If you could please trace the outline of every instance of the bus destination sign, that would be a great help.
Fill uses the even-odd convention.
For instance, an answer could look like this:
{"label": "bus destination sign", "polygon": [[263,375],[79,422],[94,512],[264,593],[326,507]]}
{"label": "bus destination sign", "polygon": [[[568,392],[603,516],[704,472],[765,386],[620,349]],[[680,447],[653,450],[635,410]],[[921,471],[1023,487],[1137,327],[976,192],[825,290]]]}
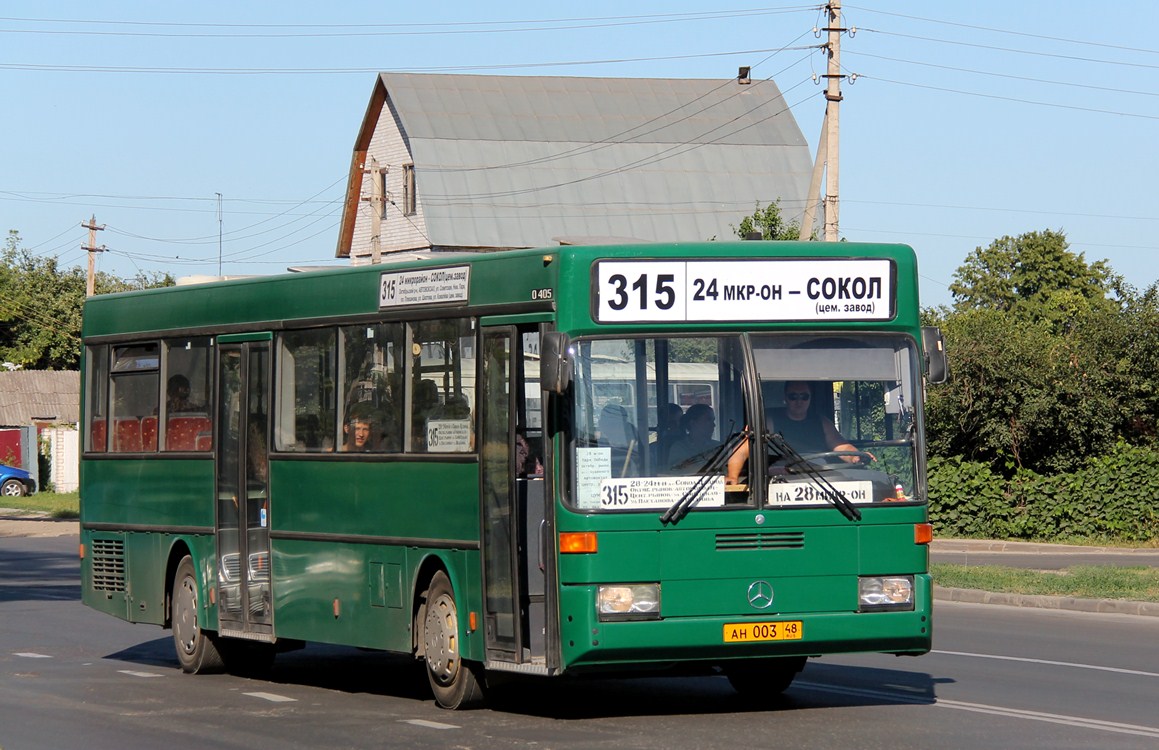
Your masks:
{"label": "bus destination sign", "polygon": [[379,308],[386,308],[422,305],[468,302],[470,267],[465,265],[453,267],[381,273],[380,280]]}
{"label": "bus destination sign", "polygon": [[594,314],[599,323],[657,322],[766,321],[881,321],[893,319],[895,298],[893,265],[889,259],[816,258],[812,259],[713,260],[666,260],[600,261],[596,262]]}

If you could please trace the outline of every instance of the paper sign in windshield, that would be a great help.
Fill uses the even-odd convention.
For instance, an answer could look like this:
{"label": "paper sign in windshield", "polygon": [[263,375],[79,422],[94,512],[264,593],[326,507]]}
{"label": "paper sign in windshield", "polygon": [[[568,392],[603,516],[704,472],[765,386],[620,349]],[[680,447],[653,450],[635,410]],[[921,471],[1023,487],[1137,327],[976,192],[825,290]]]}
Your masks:
{"label": "paper sign in windshield", "polygon": [[[832,503],[834,499],[831,492],[817,483],[809,482],[786,483],[778,482],[770,482],[768,492],[768,500],[771,505],[789,506],[794,505],[812,505],[824,503]],[[873,501],[872,483],[868,481],[837,481],[829,483],[832,488],[844,494],[847,500],[852,503],[869,503]]]}
{"label": "paper sign in windshield", "polygon": [[694,487],[700,488],[695,494],[698,499],[693,507],[719,507],[725,504],[725,479],[721,476],[709,478],[692,476],[688,477],[645,477],[605,479],[600,483],[598,507],[602,510],[617,510],[666,509],[677,503]]}

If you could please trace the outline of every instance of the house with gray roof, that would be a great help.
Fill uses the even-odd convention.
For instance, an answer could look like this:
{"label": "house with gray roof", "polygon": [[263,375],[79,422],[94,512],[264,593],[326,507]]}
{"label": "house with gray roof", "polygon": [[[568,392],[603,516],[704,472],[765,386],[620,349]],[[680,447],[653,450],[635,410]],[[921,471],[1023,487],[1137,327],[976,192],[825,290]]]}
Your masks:
{"label": "house with gray roof", "polygon": [[11,427],[62,425],[75,425],[79,422],[80,376],[78,371],[15,370],[11,371],[0,371],[0,428]]}
{"label": "house with gray roof", "polygon": [[800,220],[806,203],[813,161],[806,142],[776,83],[740,77],[726,80],[492,76],[383,73],[378,78],[355,143],[336,255],[361,265],[397,252],[486,250],[614,241],[690,241],[736,239],[734,227],[759,204],[778,202],[787,220]]}

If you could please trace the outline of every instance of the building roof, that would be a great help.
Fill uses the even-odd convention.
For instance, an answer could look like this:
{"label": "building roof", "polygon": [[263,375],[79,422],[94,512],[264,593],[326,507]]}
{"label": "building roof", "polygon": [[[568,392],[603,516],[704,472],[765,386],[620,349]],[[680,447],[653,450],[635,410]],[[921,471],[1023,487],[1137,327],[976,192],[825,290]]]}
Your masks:
{"label": "building roof", "polygon": [[45,371],[17,370],[8,372],[0,371],[0,426],[6,427],[25,426],[38,422],[50,422],[71,424],[79,422],[80,378],[78,371]]}
{"label": "building roof", "polygon": [[[742,84],[736,79],[630,79],[410,74],[381,73],[355,148],[355,163],[368,147],[376,126],[392,117],[409,145],[415,168],[416,191],[426,223],[425,232],[433,247],[534,247],[552,245],[557,237],[612,236],[647,241],[736,239],[732,228],[756,208],[777,200],[789,221],[802,215],[812,169],[809,147],[774,81],[768,80]],[[338,256],[349,254],[358,191],[349,191]]]}

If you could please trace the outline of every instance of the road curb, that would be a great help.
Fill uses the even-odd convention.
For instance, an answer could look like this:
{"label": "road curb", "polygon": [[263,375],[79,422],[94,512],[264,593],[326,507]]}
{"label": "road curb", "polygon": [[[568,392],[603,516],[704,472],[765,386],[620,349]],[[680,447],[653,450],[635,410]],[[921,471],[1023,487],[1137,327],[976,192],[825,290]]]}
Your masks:
{"label": "road curb", "polygon": [[1085,599],[1068,597],[989,592],[981,590],[942,587],[934,585],[934,599],[937,600],[1059,610],[1099,613],[1107,613],[1159,617],[1159,603],[1124,600],[1100,599]]}

